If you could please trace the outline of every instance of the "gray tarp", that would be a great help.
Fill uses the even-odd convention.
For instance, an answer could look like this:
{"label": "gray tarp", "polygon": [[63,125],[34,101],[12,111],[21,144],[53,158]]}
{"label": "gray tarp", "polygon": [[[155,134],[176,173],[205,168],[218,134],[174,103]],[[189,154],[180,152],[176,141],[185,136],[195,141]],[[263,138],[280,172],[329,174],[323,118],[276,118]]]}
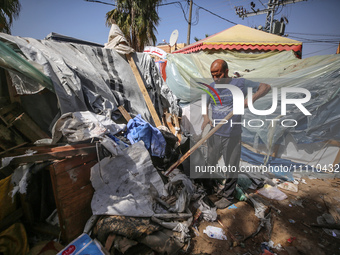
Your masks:
{"label": "gray tarp", "polygon": [[[146,121],[153,123],[142,94],[139,89],[137,82],[127,61],[124,56],[119,54],[114,50],[72,43],[61,43],[45,40],[38,40],[30,38],[22,38],[0,33],[0,40],[21,52],[27,59],[41,66],[45,75],[51,79],[59,102],[61,114],[78,111],[90,111],[99,114],[104,113],[105,115],[117,110],[118,106],[122,105],[133,115],[141,114]],[[168,102],[174,102],[174,97],[162,79],[160,74],[153,60],[146,54],[138,53],[132,55],[142,76],[154,106],[160,116],[163,112],[163,108],[168,106]],[[18,64],[17,69],[20,70],[21,66]],[[21,75],[19,76],[24,80],[25,76]],[[23,87],[21,91],[27,91]],[[19,86],[25,86],[24,83]]]}
{"label": "gray tarp", "polygon": [[[148,151],[145,147],[143,142],[139,141],[126,149],[124,154],[111,158],[105,158],[91,168],[91,181],[95,191],[91,204],[93,215],[120,215],[138,217],[151,217],[154,213],[153,207],[155,195],[159,196],[163,195],[164,185],[162,179],[153,165]],[[157,189],[158,195],[154,194]]]}

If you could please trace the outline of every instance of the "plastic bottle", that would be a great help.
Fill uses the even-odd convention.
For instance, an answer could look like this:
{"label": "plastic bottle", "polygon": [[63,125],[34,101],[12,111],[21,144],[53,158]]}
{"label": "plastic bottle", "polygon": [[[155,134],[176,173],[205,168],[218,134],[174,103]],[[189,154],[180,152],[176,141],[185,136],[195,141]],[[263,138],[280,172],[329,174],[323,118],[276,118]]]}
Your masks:
{"label": "plastic bottle", "polygon": [[239,200],[240,201],[246,201],[247,199],[247,198],[241,188],[237,187],[236,188],[235,198]]}
{"label": "plastic bottle", "polygon": [[223,229],[222,229],[218,227],[211,226],[207,226],[205,230],[203,230],[203,234],[204,233],[207,235],[211,238],[222,240],[227,240],[227,237],[226,237],[224,232]]}

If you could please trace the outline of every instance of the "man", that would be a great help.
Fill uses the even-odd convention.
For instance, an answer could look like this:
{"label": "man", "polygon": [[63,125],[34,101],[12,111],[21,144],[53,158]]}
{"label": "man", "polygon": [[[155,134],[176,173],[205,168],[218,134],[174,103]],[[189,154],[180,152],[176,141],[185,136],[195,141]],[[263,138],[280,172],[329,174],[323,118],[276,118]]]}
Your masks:
{"label": "man", "polygon": [[[218,207],[216,208],[223,209],[230,205],[234,197],[236,187],[241,151],[241,119],[242,115],[233,115],[231,119],[219,129],[218,129],[214,135],[209,138],[208,142],[208,154],[207,163],[211,166],[215,166],[222,155],[226,167],[236,167],[237,172],[228,172],[224,187],[217,195],[223,197],[214,204]],[[254,82],[241,78],[232,78],[228,76],[228,65],[223,59],[217,59],[211,64],[210,71],[215,84],[230,84],[235,86],[242,90],[245,98],[244,105],[246,109],[248,107],[247,98],[247,88],[251,86],[253,90],[252,101],[253,102],[267,94],[271,88],[269,84]],[[222,106],[211,103],[212,111],[212,119],[222,119],[228,115],[233,109],[233,98],[229,89],[224,88],[222,89],[216,89],[222,101]],[[204,115],[204,120],[201,128],[204,129],[207,124],[212,125],[212,121],[209,119],[208,115]],[[231,122],[240,124],[230,125]],[[217,97],[214,93],[215,101]],[[210,99],[210,103],[214,100]]]}

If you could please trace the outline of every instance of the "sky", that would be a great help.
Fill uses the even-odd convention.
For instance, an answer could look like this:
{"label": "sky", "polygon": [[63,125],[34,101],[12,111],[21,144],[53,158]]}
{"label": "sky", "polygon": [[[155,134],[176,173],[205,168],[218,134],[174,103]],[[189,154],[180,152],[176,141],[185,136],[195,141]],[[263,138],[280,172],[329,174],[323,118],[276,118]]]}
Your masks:
{"label": "sky", "polygon": [[[21,0],[21,10],[19,16],[13,23],[11,30],[12,35],[40,39],[44,39],[49,33],[53,32],[101,44],[107,43],[110,27],[106,26],[105,21],[106,13],[116,7],[110,5],[82,0]],[[275,18],[279,20],[284,15],[288,20],[285,31],[289,38],[302,41],[303,45],[302,57],[305,58],[317,55],[335,54],[340,41],[340,0],[309,0],[286,5],[278,10]],[[195,42],[194,38],[202,39],[207,35],[211,35],[232,27],[235,23],[253,27],[265,24],[266,14],[241,19],[236,15],[234,7],[241,6],[250,11],[250,0],[193,0],[192,22],[190,43]],[[188,1],[178,0],[163,0],[163,3],[181,2],[183,10],[178,3],[158,6],[158,12],[161,19],[156,32],[157,40],[156,45],[164,41],[169,42],[172,31],[177,29],[179,34],[177,43],[186,43],[187,39],[189,10]],[[256,9],[264,9],[269,0],[253,0]],[[106,3],[115,4],[110,0],[101,0]],[[205,8],[210,12],[198,8],[198,6]]]}

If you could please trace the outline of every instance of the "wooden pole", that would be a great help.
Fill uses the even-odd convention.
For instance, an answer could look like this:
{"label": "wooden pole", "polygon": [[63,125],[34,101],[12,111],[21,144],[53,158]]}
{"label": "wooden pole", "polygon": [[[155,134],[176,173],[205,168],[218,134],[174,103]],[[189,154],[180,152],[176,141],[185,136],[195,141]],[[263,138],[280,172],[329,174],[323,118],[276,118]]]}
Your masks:
{"label": "wooden pole", "polygon": [[151,100],[147,90],[146,89],[142,78],[139,72],[135,63],[135,62],[130,54],[126,54],[126,57],[135,77],[139,87],[144,97],[146,103],[151,115],[156,127],[158,127],[162,125],[157,113]]}
{"label": "wooden pole", "polygon": [[178,166],[182,163],[183,163],[185,159],[186,159],[198,148],[209,138],[224,124],[226,123],[226,121],[230,119],[233,115],[233,111],[231,111],[219,124],[209,131],[208,134],[199,141],[190,149],[177,161],[172,165],[169,168],[165,173],[165,176],[167,176]]}

